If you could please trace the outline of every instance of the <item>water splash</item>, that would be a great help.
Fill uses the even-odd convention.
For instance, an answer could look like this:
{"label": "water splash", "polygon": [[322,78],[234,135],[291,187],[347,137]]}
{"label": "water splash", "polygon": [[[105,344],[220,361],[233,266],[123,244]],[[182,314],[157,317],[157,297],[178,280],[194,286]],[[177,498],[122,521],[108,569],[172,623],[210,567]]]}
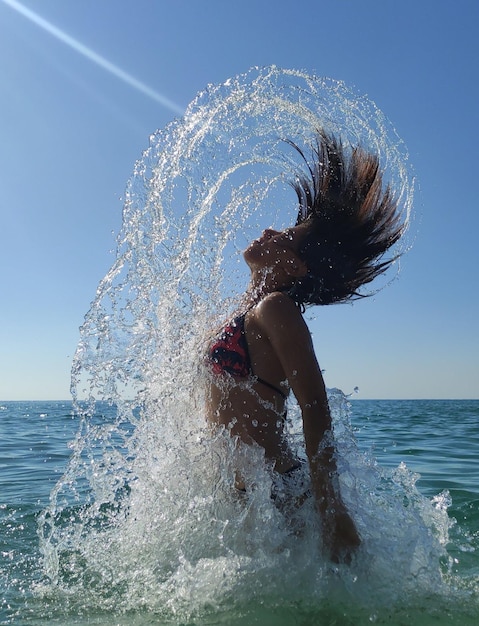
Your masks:
{"label": "water splash", "polygon": [[296,219],[296,198],[290,184],[301,166],[297,152],[285,142],[291,139],[307,153],[318,127],[335,134],[354,145],[360,144],[379,155],[385,178],[399,198],[406,223],[409,219],[412,199],[412,184],[404,146],[383,114],[370,101],[353,93],[343,83],[311,77],[301,72],[280,70],[274,67],[255,71],[209,88],[192,102],[183,117],[150,137],[150,145],[136,165],[127,190],[116,262],[98,287],[97,296],[83,326],[81,342],[75,359],[72,390],[74,398],[85,397],[116,402],[129,393],[133,398],[160,379],[162,394],[165,382],[160,375],[172,369],[176,376],[185,370],[184,385],[191,389],[191,373],[187,367],[174,368],[170,359],[197,358],[200,331],[230,311],[233,299],[245,288],[248,273],[240,253],[263,228],[272,224],[279,228],[289,226]]}
{"label": "water splash", "polygon": [[[390,124],[373,103],[338,82],[272,67],[252,70],[219,86],[210,86],[191,103],[183,117],[150,137],[150,146],[136,165],[127,190],[116,261],[101,283],[84,323],[72,373],[72,392],[81,422],[68,468],[52,492],[50,505],[41,516],[39,530],[46,580],[37,588],[44,598],[60,596],[69,610],[151,611],[166,621],[199,619],[233,610],[238,624],[247,607],[321,606],[337,597],[337,607],[347,606],[352,596],[356,607],[385,606],[422,594],[441,594],[448,524],[444,495],[441,506],[421,498],[406,467],[390,475],[359,453],[349,424],[347,400],[339,391],[330,391],[344,497],[363,536],[363,545],[352,568],[333,568],[321,553],[317,520],[310,500],[292,518],[282,514],[270,498],[273,476],[259,450],[234,445],[225,435],[212,435],[205,427],[201,362],[206,336],[230,312],[248,280],[240,252],[265,226],[286,227],[295,221],[296,199],[289,183],[299,170],[298,155],[285,141],[292,140],[306,151],[319,127],[377,153],[408,221],[413,195],[405,148]],[[301,455],[302,445],[299,409],[291,402],[289,435]],[[242,464],[248,491],[239,495],[233,488],[234,466]],[[306,474],[291,489],[305,488]]]}

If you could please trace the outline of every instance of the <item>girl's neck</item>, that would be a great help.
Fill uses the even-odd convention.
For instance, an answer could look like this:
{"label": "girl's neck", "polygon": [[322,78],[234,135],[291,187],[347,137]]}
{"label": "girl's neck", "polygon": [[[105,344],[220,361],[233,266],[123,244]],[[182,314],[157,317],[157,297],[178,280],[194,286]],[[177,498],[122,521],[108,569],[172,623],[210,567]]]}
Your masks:
{"label": "girl's neck", "polygon": [[280,284],[272,272],[261,272],[252,275],[250,284],[244,295],[244,303],[245,307],[249,308],[257,304],[267,296],[272,293],[278,291],[285,291],[291,286],[289,285]]}

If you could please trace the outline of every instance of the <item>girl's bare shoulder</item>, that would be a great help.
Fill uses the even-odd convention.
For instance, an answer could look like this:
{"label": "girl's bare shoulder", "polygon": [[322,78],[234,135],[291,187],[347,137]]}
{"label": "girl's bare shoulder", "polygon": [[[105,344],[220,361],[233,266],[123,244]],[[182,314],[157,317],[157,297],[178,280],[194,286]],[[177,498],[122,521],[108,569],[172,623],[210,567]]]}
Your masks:
{"label": "girl's bare shoulder", "polygon": [[254,319],[258,324],[270,327],[273,325],[287,326],[296,325],[304,326],[304,321],[300,309],[292,299],[287,294],[278,291],[267,295],[252,311]]}

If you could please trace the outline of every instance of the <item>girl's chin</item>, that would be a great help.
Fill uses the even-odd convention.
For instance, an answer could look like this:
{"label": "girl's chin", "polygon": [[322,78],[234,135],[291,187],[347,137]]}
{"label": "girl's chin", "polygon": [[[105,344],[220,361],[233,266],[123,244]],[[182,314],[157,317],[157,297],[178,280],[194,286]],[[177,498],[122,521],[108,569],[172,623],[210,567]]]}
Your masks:
{"label": "girl's chin", "polygon": [[244,260],[247,262],[250,260],[252,261],[260,257],[259,250],[258,242],[255,240],[244,250],[243,255]]}

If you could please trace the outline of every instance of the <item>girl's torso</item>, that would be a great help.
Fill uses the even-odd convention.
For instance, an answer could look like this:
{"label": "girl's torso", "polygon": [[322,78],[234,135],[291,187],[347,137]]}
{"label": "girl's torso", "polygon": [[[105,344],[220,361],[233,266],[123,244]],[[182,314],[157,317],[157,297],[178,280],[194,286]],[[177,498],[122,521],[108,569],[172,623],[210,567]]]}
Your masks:
{"label": "girl's torso", "polygon": [[254,307],[227,323],[211,342],[207,355],[212,375],[210,392],[209,421],[226,426],[233,436],[237,435],[248,444],[254,442],[264,448],[267,458],[274,461],[276,470],[282,473],[297,462],[284,440],[285,403],[289,389],[282,366],[267,337],[258,324]]}

